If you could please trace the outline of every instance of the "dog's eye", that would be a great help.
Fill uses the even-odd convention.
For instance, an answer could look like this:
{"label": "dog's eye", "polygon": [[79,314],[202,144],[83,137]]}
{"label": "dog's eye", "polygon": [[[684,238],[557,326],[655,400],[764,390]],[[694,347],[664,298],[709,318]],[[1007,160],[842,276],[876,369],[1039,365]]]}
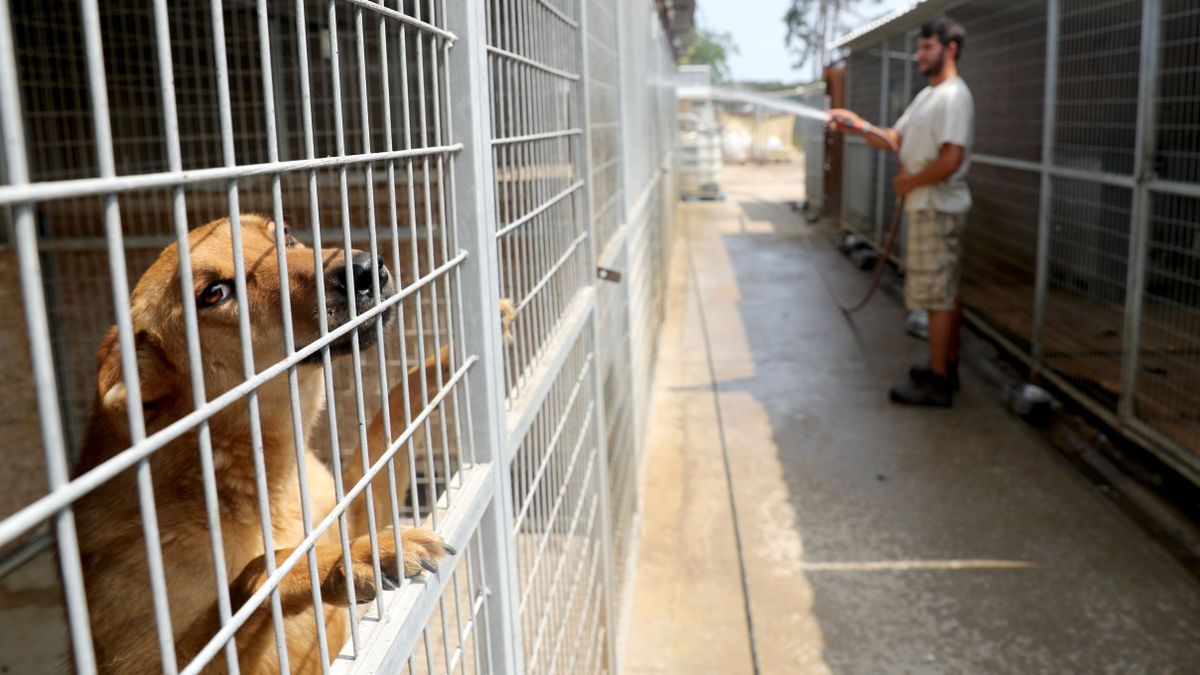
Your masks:
{"label": "dog's eye", "polygon": [[198,297],[198,302],[201,307],[210,307],[226,301],[234,296],[234,291],[233,284],[228,281],[218,281],[210,284],[203,289]]}
{"label": "dog's eye", "polygon": [[297,242],[295,238],[291,235],[289,226],[284,226],[284,237],[286,246],[290,248],[295,246]]}

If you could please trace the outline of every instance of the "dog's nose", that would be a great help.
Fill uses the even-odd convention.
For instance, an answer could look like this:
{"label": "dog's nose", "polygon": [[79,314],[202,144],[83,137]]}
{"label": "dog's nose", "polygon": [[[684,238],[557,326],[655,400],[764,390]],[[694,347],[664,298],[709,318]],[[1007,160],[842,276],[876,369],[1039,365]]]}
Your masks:
{"label": "dog's nose", "polygon": [[[353,256],[351,262],[354,286],[356,293],[370,293],[372,289],[372,267],[370,254],[361,251]],[[331,271],[331,283],[333,287],[344,292],[346,291],[346,266],[342,265]],[[382,257],[377,257],[376,261],[377,265],[379,285],[382,288],[390,282],[390,273],[385,265]]]}

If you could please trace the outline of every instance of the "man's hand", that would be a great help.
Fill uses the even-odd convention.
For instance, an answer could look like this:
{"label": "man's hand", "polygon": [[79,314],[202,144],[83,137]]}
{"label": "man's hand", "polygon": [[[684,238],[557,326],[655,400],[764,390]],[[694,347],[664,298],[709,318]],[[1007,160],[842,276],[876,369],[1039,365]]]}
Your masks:
{"label": "man's hand", "polygon": [[917,174],[911,174],[902,167],[893,181],[893,189],[897,195],[904,196],[915,189],[925,186],[936,184],[946,179],[956,172],[963,162],[965,157],[965,149],[961,146],[948,143],[942,145],[939,155]]}
{"label": "man's hand", "polygon": [[831,119],[828,123],[829,128],[837,132],[851,131],[863,137],[869,145],[875,148],[894,152],[900,146],[901,136],[893,129],[873,126],[853,112],[845,109],[835,108],[828,111]]}
{"label": "man's hand", "polygon": [[902,198],[918,186],[913,179],[912,175],[902,168],[893,180],[893,189],[896,194]]}
{"label": "man's hand", "polygon": [[831,118],[828,124],[833,130],[840,132],[852,131],[861,134],[864,123],[860,116],[853,112],[845,109],[836,108],[828,111]]}

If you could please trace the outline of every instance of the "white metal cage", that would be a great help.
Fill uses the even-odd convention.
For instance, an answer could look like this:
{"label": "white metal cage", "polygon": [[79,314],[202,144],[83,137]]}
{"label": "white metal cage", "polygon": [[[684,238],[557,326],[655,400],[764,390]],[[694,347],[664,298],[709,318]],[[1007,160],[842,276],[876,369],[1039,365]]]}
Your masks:
{"label": "white metal cage", "polygon": [[[615,672],[637,528],[639,448],[645,425],[676,196],[672,172],[675,114],[672,56],[654,5],[643,0],[491,0],[485,2],[331,0],[104,3],[0,0],[0,284],[14,309],[4,344],[11,346],[0,467],[29,479],[0,500],[0,579],[42,588],[42,599],[0,603],[0,664],[15,672],[243,672],[250,663],[290,672],[531,673]],[[156,355],[178,364],[178,400],[162,398]],[[209,291],[233,300],[218,331],[210,316]],[[429,551],[424,574],[412,575],[400,551]],[[408,526],[430,529],[449,545],[439,561],[436,546]]]}

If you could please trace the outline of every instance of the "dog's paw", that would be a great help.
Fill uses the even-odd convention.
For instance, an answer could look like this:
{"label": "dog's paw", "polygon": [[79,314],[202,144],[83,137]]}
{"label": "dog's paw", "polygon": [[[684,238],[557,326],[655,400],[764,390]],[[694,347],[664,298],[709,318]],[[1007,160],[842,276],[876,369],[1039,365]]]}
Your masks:
{"label": "dog's paw", "polygon": [[437,563],[448,555],[452,555],[457,552],[446,544],[441,536],[432,530],[421,528],[401,528],[401,537],[403,549],[402,554],[405,575],[410,578],[420,574],[422,570],[437,574],[438,568]]}
{"label": "dog's paw", "polygon": [[[437,574],[439,562],[448,555],[453,555],[457,552],[443,541],[440,535],[431,530],[422,528],[401,528],[402,551],[397,551],[393,531],[389,528],[378,532],[377,537],[381,579],[379,586],[386,590],[393,590],[401,586],[401,575],[410,579],[425,571]],[[355,596],[355,601],[360,604],[376,599],[376,585],[369,536],[362,536],[352,541],[351,550]]]}
{"label": "dog's paw", "polygon": [[502,331],[502,340],[505,345],[509,345],[513,343],[514,339],[512,328],[517,317],[518,311],[516,306],[510,298],[501,298],[499,302],[500,315]]}

